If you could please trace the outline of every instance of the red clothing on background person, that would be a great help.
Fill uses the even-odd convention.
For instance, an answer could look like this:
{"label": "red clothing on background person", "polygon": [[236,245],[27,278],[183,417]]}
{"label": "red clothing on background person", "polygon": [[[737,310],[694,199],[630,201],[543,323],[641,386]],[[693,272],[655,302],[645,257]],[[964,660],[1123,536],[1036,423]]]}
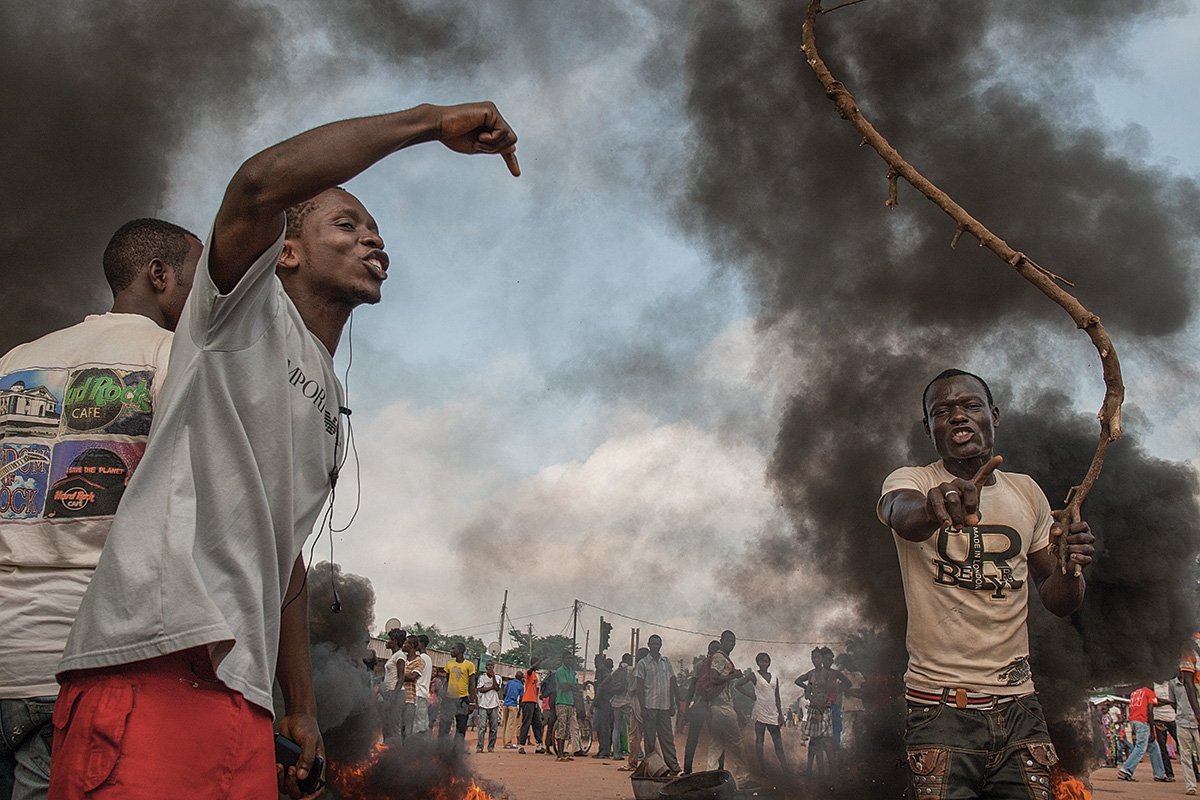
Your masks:
{"label": "red clothing on background person", "polygon": [[521,700],[523,702],[533,702],[535,703],[539,701],[539,681],[538,676],[535,670],[531,668],[526,674],[526,678],[524,684],[524,689]]}
{"label": "red clothing on background person", "polygon": [[1147,687],[1143,687],[1136,690],[1131,694],[1128,715],[1129,721],[1149,723],[1148,707],[1159,703],[1153,690]]}

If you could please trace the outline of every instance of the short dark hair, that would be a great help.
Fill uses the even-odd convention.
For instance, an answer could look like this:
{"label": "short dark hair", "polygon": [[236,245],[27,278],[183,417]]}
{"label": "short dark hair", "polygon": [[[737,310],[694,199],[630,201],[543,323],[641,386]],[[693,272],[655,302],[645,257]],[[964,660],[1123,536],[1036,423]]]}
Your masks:
{"label": "short dark hair", "polygon": [[112,236],[103,253],[102,262],[105,276],[114,295],[129,287],[146,264],[154,258],[158,258],[178,272],[187,256],[191,246],[188,237],[199,240],[193,233],[175,224],[155,218],[141,218],[125,223]]}
{"label": "short dark hair", "polygon": [[297,239],[300,235],[306,216],[312,211],[315,206],[315,200],[311,198],[294,205],[286,209],[286,221],[285,238],[290,239]]}
{"label": "short dark hair", "polygon": [[419,634],[417,638],[423,647],[428,647],[430,640],[428,635],[424,634]]}
{"label": "short dark hair", "polygon": [[954,368],[950,368],[943,371],[933,378],[926,386],[922,394],[922,419],[928,423],[927,399],[929,391],[936,382],[953,377],[963,376],[971,378],[978,381],[983,387],[985,391],[987,401],[990,407],[995,405],[990,388],[985,380],[975,374]]}
{"label": "short dark hair", "polygon": [[[300,236],[305,219],[310,212],[316,207],[315,196],[289,207],[285,212],[286,220],[285,239],[296,239]],[[331,187],[342,191],[346,191],[342,186]]]}
{"label": "short dark hair", "polygon": [[402,628],[394,628],[388,631],[387,636],[388,639],[398,644],[402,643],[407,638],[407,634]]}

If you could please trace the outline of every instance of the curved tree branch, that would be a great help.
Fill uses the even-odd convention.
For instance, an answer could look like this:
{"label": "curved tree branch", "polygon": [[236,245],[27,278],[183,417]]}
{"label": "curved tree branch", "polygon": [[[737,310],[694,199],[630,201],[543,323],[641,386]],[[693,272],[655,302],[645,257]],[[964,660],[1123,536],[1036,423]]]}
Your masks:
{"label": "curved tree branch", "polygon": [[[842,117],[851,123],[860,134],[864,143],[872,147],[888,165],[888,207],[896,205],[896,178],[901,177],[952,218],[957,226],[951,246],[955,247],[964,232],[974,237],[1069,314],[1076,325],[1089,336],[1099,355],[1106,389],[1098,417],[1100,425],[1099,440],[1089,468],[1080,483],[1072,487],[1064,501],[1064,508],[1054,512],[1056,518],[1065,525],[1080,520],[1080,507],[1100,473],[1108,445],[1121,437],[1121,406],[1125,395],[1119,360],[1110,338],[1097,315],[1091,312],[1058,283],[1072,284],[1039,265],[989,230],[903,158],[863,115],[849,89],[833,76],[818,52],[815,37],[815,17],[825,12],[819,0],[810,0],[803,26],[802,49],[810,66]],[[1060,547],[1060,565],[1065,555]]]}

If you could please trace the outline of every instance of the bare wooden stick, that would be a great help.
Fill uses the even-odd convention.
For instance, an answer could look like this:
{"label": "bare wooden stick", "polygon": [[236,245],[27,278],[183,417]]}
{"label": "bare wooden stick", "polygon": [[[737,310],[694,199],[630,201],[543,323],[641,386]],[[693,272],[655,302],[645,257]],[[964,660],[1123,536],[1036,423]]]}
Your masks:
{"label": "bare wooden stick", "polygon": [[[1125,395],[1119,360],[1111,340],[1097,315],[1087,309],[1071,294],[1062,288],[1058,282],[1074,285],[1039,265],[995,235],[904,159],[862,114],[851,92],[833,76],[818,52],[815,37],[815,20],[823,12],[820,0],[809,0],[803,27],[802,49],[810,66],[840,115],[855,127],[864,142],[874,149],[888,165],[889,195],[888,206],[895,205],[895,178],[900,176],[951,217],[958,224],[952,248],[964,232],[969,233],[1069,314],[1077,327],[1087,334],[1098,352],[1106,389],[1098,416],[1100,427],[1098,443],[1089,467],[1079,484],[1072,487],[1064,501],[1064,507],[1054,512],[1055,519],[1065,527],[1081,519],[1080,508],[1100,473],[1109,444],[1121,437],[1121,406]],[[1057,547],[1061,569],[1066,570],[1065,547]]]}

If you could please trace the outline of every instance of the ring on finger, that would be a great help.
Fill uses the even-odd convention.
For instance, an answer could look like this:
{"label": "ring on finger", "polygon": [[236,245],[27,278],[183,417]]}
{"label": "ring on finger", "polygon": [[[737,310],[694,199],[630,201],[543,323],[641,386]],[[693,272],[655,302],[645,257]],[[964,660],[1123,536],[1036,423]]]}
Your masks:
{"label": "ring on finger", "polygon": [[948,499],[952,495],[959,495],[958,491],[952,489],[944,492],[944,497]]}

